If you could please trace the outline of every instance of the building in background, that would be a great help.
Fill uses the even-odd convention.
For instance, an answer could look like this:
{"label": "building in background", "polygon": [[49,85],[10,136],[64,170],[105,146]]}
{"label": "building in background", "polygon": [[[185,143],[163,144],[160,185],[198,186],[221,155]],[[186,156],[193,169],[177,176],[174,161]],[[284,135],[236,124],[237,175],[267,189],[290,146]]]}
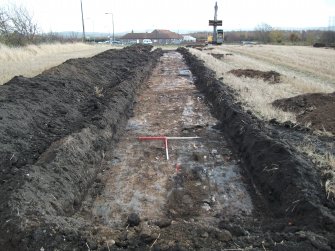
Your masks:
{"label": "building in background", "polygon": [[196,38],[192,36],[188,35],[183,35],[183,41],[187,43],[195,43],[196,42]]}
{"label": "building in background", "polygon": [[141,43],[145,40],[147,42],[149,38],[153,43],[154,44],[160,44],[164,45],[169,44],[179,44],[183,42],[184,37],[181,35],[174,32],[167,30],[157,29],[149,33],[136,33],[132,32],[125,35],[120,38],[120,41],[125,44]]}

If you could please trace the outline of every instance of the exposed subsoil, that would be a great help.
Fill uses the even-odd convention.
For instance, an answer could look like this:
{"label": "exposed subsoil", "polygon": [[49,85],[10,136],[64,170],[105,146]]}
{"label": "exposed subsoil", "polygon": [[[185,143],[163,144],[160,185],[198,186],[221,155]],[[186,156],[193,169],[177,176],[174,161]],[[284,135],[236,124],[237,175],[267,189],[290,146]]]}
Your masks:
{"label": "exposed subsoil", "polygon": [[297,114],[297,122],[304,125],[310,125],[314,129],[323,131],[325,130],[334,134],[335,134],[335,92],[330,94],[322,93],[317,93],[300,95],[295,97],[277,100],[272,103],[274,106],[286,111],[292,112]]}
{"label": "exposed subsoil", "polygon": [[[221,133],[216,128],[217,120],[210,115],[209,108],[205,105],[203,96],[195,87],[192,76],[179,53],[171,52],[164,54],[138,98],[134,110],[134,115],[128,122],[127,131],[115,151],[107,152],[105,157],[113,160],[105,163],[107,168],[100,180],[104,187],[96,198],[87,197],[79,215],[89,220],[95,218],[96,233],[94,238],[98,246],[106,247],[110,242],[109,249],[148,249],[152,247],[156,250],[185,249],[196,249],[205,248],[215,250],[225,247],[237,247],[232,242],[232,233],[225,228],[238,229],[240,235],[245,236],[248,229],[255,221],[251,196],[253,189],[248,185],[236,158],[231,151],[229,144]],[[138,136],[157,136],[160,135],[180,137],[201,137],[196,139],[169,140],[169,160],[167,160],[162,141],[137,141]],[[235,219],[244,222],[243,228],[233,224],[222,224],[224,218]],[[133,218],[139,217],[139,222],[127,221],[129,216]]]}
{"label": "exposed subsoil", "polygon": [[[296,152],[289,142],[282,139],[283,132],[245,112],[236,101],[232,90],[214,77],[215,73],[205,67],[203,63],[182,48],[175,52],[151,51],[151,46],[133,46],[117,51],[107,51],[89,59],[70,60],[34,78],[16,77],[0,88],[0,172],[0,250],[330,250],[335,249],[335,228],[334,203],[328,200],[322,184],[321,176],[310,161]],[[163,140],[137,140],[141,136],[199,137],[190,139],[172,139],[168,141],[169,159],[167,161]]]}
{"label": "exposed subsoil", "polygon": [[250,69],[235,69],[230,71],[227,73],[231,73],[234,75],[238,77],[257,78],[263,79],[265,81],[272,83],[279,83],[280,81],[280,75],[278,72],[274,71],[262,71]]}

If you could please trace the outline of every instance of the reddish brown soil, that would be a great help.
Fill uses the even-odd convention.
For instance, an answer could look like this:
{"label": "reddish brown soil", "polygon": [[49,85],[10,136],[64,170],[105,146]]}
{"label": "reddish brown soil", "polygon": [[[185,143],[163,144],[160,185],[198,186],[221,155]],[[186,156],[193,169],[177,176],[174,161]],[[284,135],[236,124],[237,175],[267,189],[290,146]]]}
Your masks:
{"label": "reddish brown soil", "polygon": [[273,102],[273,105],[285,111],[293,112],[297,114],[297,121],[304,125],[310,124],[313,129],[321,130],[325,130],[334,134],[335,134],[335,92],[329,94],[321,93],[317,93],[301,95],[295,97],[284,99],[277,100]]}
{"label": "reddish brown soil", "polygon": [[228,72],[229,73],[231,73],[238,77],[258,78],[262,79],[265,81],[272,83],[279,83],[280,81],[280,75],[278,72],[274,71],[262,71],[250,69],[236,69]]}

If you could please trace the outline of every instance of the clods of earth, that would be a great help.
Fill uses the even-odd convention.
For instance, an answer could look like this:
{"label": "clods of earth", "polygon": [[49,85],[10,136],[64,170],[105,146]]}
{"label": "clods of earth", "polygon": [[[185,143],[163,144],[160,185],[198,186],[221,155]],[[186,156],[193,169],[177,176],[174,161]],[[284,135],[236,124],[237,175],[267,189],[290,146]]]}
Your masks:
{"label": "clods of earth", "polygon": [[255,78],[263,79],[264,81],[272,83],[279,83],[280,81],[280,73],[279,73],[275,71],[262,71],[251,69],[235,69],[228,72],[238,77]]}
{"label": "clods of earth", "polygon": [[[335,248],[335,203],[326,196],[322,177],[310,160],[296,151],[289,142],[278,136],[282,132],[280,128],[260,120],[240,107],[231,89],[215,78],[215,74],[184,48],[168,52],[142,45],[135,45],[119,50],[110,50],[88,59],[72,59],[33,78],[15,77],[0,88],[0,188],[0,250],[331,250]],[[298,132],[288,129],[284,135]]]}
{"label": "clods of earth", "polygon": [[326,94],[324,93],[317,93],[300,95],[295,97],[277,100],[273,102],[273,105],[285,111],[293,112],[293,113],[297,114],[297,122],[304,125],[308,125],[316,130],[332,132],[335,136],[335,92],[333,93]]}

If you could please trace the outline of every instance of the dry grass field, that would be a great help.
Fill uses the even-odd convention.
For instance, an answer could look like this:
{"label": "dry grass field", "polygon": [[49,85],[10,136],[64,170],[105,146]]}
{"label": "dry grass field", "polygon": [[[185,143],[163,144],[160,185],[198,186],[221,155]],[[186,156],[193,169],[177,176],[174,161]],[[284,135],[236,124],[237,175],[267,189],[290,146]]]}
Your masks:
{"label": "dry grass field", "polygon": [[32,77],[39,74],[45,70],[57,65],[58,65],[71,58],[89,57],[109,49],[114,48],[109,45],[92,45],[81,43],[62,44],[58,43],[54,44],[28,45],[30,46],[14,48],[5,46],[0,44],[0,85],[4,84],[16,75],[22,75],[26,77]]}
{"label": "dry grass field", "polygon": [[[254,45],[253,46],[231,45],[224,45],[219,47],[210,47],[206,50],[200,51],[196,49],[191,49],[191,52],[204,61],[206,65],[217,73],[217,77],[223,77],[226,84],[237,90],[246,109],[250,109],[261,118],[268,120],[274,118],[282,122],[288,120],[295,121],[295,115],[291,113],[281,111],[273,107],[271,104],[274,100],[291,97],[301,94],[320,92],[330,93],[335,91],[335,50],[330,49],[295,46]],[[235,76],[227,72],[234,69],[251,69],[265,71],[275,71],[281,74],[281,82],[278,84],[269,84],[260,79],[243,78]],[[212,53],[225,55],[223,59],[217,59],[210,55]]]}
{"label": "dry grass field", "polygon": [[[272,102],[278,99],[287,98],[308,93],[330,93],[335,91],[335,50],[331,49],[295,46],[253,45],[224,45],[217,47],[209,47],[201,51],[196,49],[189,49],[192,53],[205,62],[205,65],[212,69],[216,72],[218,78],[223,78],[223,82],[237,91],[240,100],[246,110],[251,110],[259,117],[265,120],[275,119],[282,122],[289,120],[296,123],[296,115],[292,113],[283,111],[272,106]],[[305,153],[322,166],[321,171],[326,175],[329,171],[323,167],[328,165],[335,173],[335,157],[331,150],[328,152],[320,154],[317,148],[317,146],[307,141],[296,145],[296,149],[301,152]],[[264,71],[275,71],[281,74],[280,83],[272,83],[266,82],[261,79],[240,77],[236,76],[228,72],[235,69],[250,69]],[[334,189],[335,180],[331,178],[326,181],[326,190],[328,194],[332,193],[335,194]],[[219,60],[210,54],[223,54],[223,58]],[[328,149],[334,149],[335,146],[332,142]],[[329,132],[318,132],[320,133],[329,135]]]}

